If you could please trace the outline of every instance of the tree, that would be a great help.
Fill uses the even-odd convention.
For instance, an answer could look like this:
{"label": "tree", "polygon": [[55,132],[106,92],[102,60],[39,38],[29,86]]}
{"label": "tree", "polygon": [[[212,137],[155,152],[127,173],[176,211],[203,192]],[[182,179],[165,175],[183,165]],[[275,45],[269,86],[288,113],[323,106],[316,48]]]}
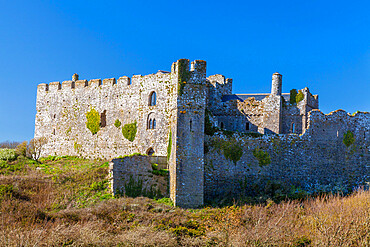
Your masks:
{"label": "tree", "polygon": [[43,149],[45,145],[48,141],[46,137],[41,137],[39,138],[35,138],[30,141],[27,147],[27,156],[35,160],[36,162],[39,159],[42,153]]}

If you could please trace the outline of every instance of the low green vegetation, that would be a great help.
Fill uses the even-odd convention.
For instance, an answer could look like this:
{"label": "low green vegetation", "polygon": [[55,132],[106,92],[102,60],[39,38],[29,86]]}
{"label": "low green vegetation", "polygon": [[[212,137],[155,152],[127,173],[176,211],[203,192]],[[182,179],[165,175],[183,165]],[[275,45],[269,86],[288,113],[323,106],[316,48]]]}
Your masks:
{"label": "low green vegetation", "polygon": [[117,195],[120,196],[126,196],[135,198],[136,197],[142,196],[150,198],[159,198],[163,197],[159,189],[155,189],[153,185],[148,189],[144,188],[143,181],[141,178],[135,178],[131,175],[128,182],[125,183],[124,188],[124,192],[122,191],[118,191]]}
{"label": "low green vegetation", "polygon": [[133,142],[136,136],[137,130],[137,123],[136,121],[130,124],[125,124],[122,128],[122,133],[125,138],[131,142]]}
{"label": "low green vegetation", "polygon": [[253,156],[257,158],[260,168],[261,167],[268,165],[271,163],[271,159],[269,154],[265,151],[259,148],[255,148],[253,151]]}
{"label": "low green vegetation", "polygon": [[93,108],[92,107],[90,111],[86,113],[86,117],[87,121],[86,122],[86,126],[91,132],[94,136],[100,129],[100,114]]}
{"label": "low green vegetation", "polygon": [[0,160],[7,161],[12,161],[16,159],[17,157],[16,150],[14,149],[9,149],[3,148],[5,149],[0,149]]}
{"label": "low green vegetation", "polygon": [[343,142],[347,148],[348,147],[351,146],[355,141],[354,135],[352,131],[348,130],[345,134],[344,132],[343,138]]}
{"label": "low green vegetation", "polygon": [[165,176],[165,177],[169,175],[169,173],[168,169],[158,169],[158,164],[152,164],[152,169],[151,173],[155,175],[161,176]]}

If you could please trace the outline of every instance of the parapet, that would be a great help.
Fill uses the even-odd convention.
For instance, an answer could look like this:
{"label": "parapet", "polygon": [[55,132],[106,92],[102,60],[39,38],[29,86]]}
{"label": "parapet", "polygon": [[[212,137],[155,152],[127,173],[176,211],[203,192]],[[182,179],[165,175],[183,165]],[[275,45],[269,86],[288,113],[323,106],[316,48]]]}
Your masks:
{"label": "parapet", "polygon": [[206,76],[206,61],[202,60],[195,60],[191,62],[191,66],[189,70],[190,60],[188,59],[180,59],[178,60],[172,64],[171,69],[171,73],[177,74],[181,76],[186,73],[188,72],[192,72],[191,75],[194,79],[196,78],[198,79],[207,77]]}

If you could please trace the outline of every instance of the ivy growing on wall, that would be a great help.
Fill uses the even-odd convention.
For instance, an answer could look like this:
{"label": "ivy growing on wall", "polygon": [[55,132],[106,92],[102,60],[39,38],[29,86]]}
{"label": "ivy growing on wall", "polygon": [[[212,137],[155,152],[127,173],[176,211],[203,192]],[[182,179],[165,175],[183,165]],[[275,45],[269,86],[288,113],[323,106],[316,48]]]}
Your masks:
{"label": "ivy growing on wall", "polygon": [[137,123],[136,121],[133,123],[129,124],[125,124],[122,128],[122,133],[125,138],[132,142],[133,142],[136,136],[137,130]]}
{"label": "ivy growing on wall", "polygon": [[121,123],[119,119],[116,119],[114,124],[115,126],[115,127],[119,128],[121,125]]}
{"label": "ivy growing on wall", "polygon": [[302,92],[300,90],[296,96],[296,103],[298,103],[304,99],[304,96]]}
{"label": "ivy growing on wall", "polygon": [[290,89],[290,102],[291,104],[295,104],[296,102],[297,90],[296,89],[292,89],[291,91]]}
{"label": "ivy growing on wall", "polygon": [[243,153],[243,150],[240,143],[236,142],[236,140],[235,139],[227,141],[225,140],[220,139],[216,140],[216,139],[210,143],[210,147],[211,146],[215,148],[221,149],[225,158],[232,161],[236,166],[237,160],[238,162],[241,158]]}
{"label": "ivy growing on wall", "polygon": [[168,143],[167,152],[167,161],[169,161],[171,153],[172,147],[172,131],[170,130]]}
{"label": "ivy growing on wall", "polygon": [[238,162],[241,158],[243,153],[242,147],[237,143],[227,142],[227,144],[223,146],[223,151],[225,158],[231,160],[236,166],[237,160]]}
{"label": "ivy growing on wall", "polygon": [[86,114],[87,121],[86,123],[86,127],[90,130],[93,135],[97,133],[100,129],[100,114],[93,108],[88,112]]}
{"label": "ivy growing on wall", "polygon": [[349,129],[345,134],[344,132],[343,141],[343,142],[346,146],[347,147],[351,146],[355,141],[355,139],[353,134]]}
{"label": "ivy growing on wall", "polygon": [[182,59],[178,60],[178,93],[180,96],[182,95],[185,84],[187,83],[190,78],[190,73],[187,59]]}
{"label": "ivy growing on wall", "polygon": [[256,157],[259,163],[259,166],[262,167],[270,164],[271,163],[271,159],[269,154],[265,151],[264,151],[259,148],[255,148],[253,151],[254,158],[255,157]]}

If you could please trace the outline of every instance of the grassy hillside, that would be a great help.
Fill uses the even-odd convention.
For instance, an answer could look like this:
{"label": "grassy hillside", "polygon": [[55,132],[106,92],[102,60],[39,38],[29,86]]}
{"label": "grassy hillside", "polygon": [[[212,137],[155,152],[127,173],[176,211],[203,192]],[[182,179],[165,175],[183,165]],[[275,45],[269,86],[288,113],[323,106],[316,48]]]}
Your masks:
{"label": "grassy hillside", "polygon": [[108,187],[108,163],[104,161],[94,161],[71,157],[51,157],[42,159],[37,163],[26,158],[19,158],[14,161],[0,161],[0,246],[370,246],[370,191],[360,191],[346,197],[328,196],[302,201],[289,201],[276,204],[272,201],[259,205],[230,206],[219,208],[206,207],[201,209],[189,210],[172,207],[167,199],[155,200],[141,197],[137,198],[111,198]]}

